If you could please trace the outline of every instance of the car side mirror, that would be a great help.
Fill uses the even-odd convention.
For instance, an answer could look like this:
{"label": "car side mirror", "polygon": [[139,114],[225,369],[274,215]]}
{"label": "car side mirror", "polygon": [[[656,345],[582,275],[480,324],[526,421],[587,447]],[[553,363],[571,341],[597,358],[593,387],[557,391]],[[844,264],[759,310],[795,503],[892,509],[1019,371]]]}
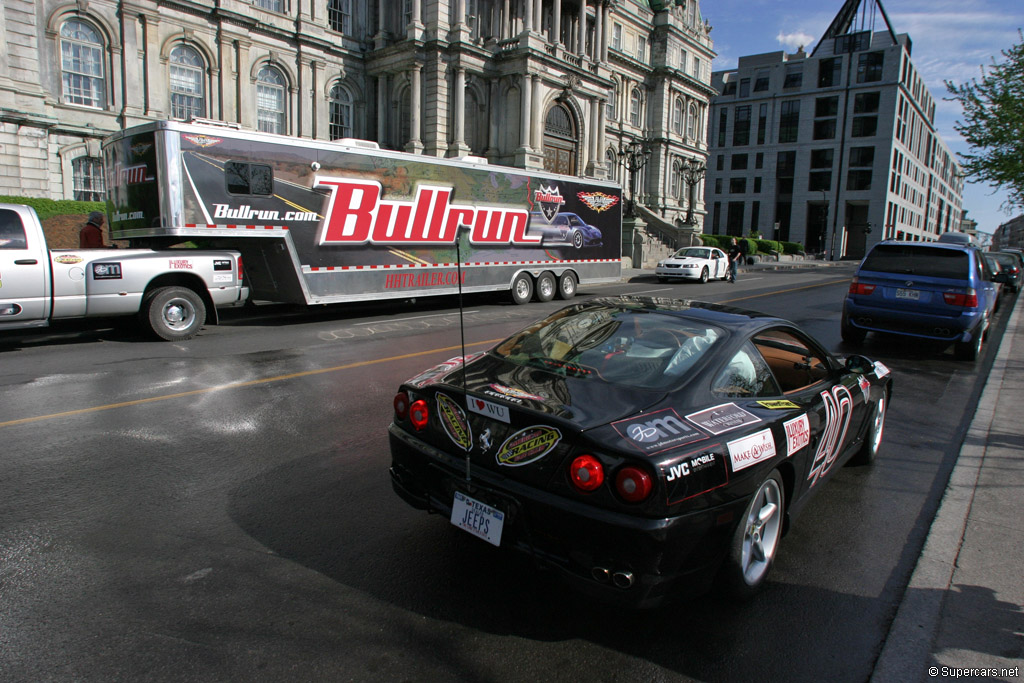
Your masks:
{"label": "car side mirror", "polygon": [[866,374],[874,370],[874,363],[866,357],[857,354],[846,357],[844,367],[846,371],[861,374]]}

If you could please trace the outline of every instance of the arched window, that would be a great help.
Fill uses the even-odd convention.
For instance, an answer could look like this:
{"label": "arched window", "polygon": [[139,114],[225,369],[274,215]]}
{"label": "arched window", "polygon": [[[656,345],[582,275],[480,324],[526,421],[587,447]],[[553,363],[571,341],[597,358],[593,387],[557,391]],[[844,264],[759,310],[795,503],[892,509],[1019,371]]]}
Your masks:
{"label": "arched window", "polygon": [[617,81],[614,83],[606,105],[606,117],[608,121],[616,121],[618,116],[617,111],[617,106],[619,94],[619,85]]}
{"label": "arched window", "polygon": [[641,124],[641,94],[639,89],[633,89],[630,100],[630,123],[635,127],[639,127]]}
{"label": "arched window", "polygon": [[694,104],[690,104],[688,111],[687,124],[687,131],[686,136],[688,141],[695,142],[697,138],[698,132],[697,107]]}
{"label": "arched window", "polygon": [[684,106],[682,98],[676,98],[673,103],[672,124],[672,131],[677,135],[682,136],[684,123]]}
{"label": "arched window", "polygon": [[60,39],[63,99],[65,103],[101,108],[105,106],[104,46],[100,33],[92,26],[78,19],[65,21],[61,28]]}
{"label": "arched window", "polygon": [[331,89],[329,95],[329,135],[331,140],[349,137],[353,137],[353,129],[352,125],[353,119],[352,105],[353,99],[347,88],[337,82]]}
{"label": "arched window", "polygon": [[99,157],[81,156],[72,161],[72,178],[74,199],[78,201],[102,201],[105,197],[105,186],[102,161]]}
{"label": "arched window", "polygon": [[286,133],[286,81],[282,73],[274,67],[265,66],[258,72],[256,95],[258,131],[282,134]]}
{"label": "arched window", "polygon": [[193,117],[205,117],[204,82],[205,66],[201,56],[195,49],[184,45],[178,45],[171,50],[169,74],[170,80],[170,105],[172,118],[187,120]]}
{"label": "arched window", "polygon": [[606,152],[605,157],[605,161],[607,168],[608,179],[615,181],[618,181],[618,159],[614,150],[609,148]]}
{"label": "arched window", "polygon": [[682,174],[681,163],[677,158],[672,164],[670,178],[670,195],[673,199],[682,200]]}

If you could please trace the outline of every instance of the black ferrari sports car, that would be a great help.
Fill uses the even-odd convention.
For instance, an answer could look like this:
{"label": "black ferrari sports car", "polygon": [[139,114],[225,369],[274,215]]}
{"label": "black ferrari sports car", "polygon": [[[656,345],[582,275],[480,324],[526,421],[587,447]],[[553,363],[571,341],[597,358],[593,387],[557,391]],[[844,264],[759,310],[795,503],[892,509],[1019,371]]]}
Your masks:
{"label": "black ferrari sports car", "polygon": [[839,360],[789,321],[749,311],[700,302],[626,296],[595,299],[563,308],[482,353],[449,360],[403,383],[394,399],[394,422],[389,426],[394,491],[414,507],[445,514],[454,525],[490,543],[527,552],[541,564],[559,570],[579,588],[609,601],[633,607],[651,607],[669,597],[707,590],[715,577],[735,596],[750,596],[763,586],[788,523],[837,468],[849,460],[869,464],[879,451],[891,389],[891,372],[882,364],[858,355]]}

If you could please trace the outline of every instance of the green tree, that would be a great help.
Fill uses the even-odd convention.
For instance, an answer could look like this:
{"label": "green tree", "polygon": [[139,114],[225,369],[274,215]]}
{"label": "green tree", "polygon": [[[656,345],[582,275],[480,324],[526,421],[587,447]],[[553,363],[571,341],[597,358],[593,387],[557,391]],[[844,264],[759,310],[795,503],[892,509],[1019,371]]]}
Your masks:
{"label": "green tree", "polygon": [[946,88],[961,105],[964,117],[954,125],[955,130],[962,135],[972,150],[968,153],[959,155],[964,169],[972,182],[986,182],[1007,192],[1008,198],[1002,207],[1008,211],[1016,207],[1024,207],[1024,33],[1018,31],[1022,42],[1000,52],[1005,59],[999,63],[994,57],[990,66],[981,68],[981,77],[959,85],[946,80]]}

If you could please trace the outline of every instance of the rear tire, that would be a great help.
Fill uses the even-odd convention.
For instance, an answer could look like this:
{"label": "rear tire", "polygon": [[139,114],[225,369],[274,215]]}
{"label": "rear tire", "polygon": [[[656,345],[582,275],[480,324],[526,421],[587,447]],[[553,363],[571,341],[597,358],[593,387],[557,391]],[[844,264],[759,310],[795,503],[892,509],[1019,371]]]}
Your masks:
{"label": "rear tire", "polygon": [[188,288],[177,286],[155,289],[145,300],[140,313],[143,321],[154,335],[166,341],[180,341],[190,339],[196,335],[205,321],[206,315],[205,304],[200,296]]}
{"label": "rear tire", "polygon": [[983,346],[984,338],[987,332],[988,326],[988,320],[986,319],[979,325],[977,330],[972,335],[972,340],[968,342],[957,342],[954,349],[955,359],[967,361],[975,361],[980,357]]}
{"label": "rear tire", "polygon": [[785,497],[782,478],[777,470],[773,470],[751,499],[734,533],[728,557],[722,568],[723,587],[732,598],[749,599],[762,589],[773,564],[782,534]]}
{"label": "rear tire", "polygon": [[533,282],[531,277],[526,273],[521,273],[514,278],[512,283],[511,292],[513,302],[518,305],[524,304],[530,301],[533,293]]}
{"label": "rear tire", "polygon": [[557,295],[559,299],[566,300],[572,299],[576,295],[578,282],[576,275],[571,271],[565,271],[560,277],[558,281],[558,290]]}
{"label": "rear tire", "polygon": [[550,302],[554,297],[557,290],[557,284],[555,278],[551,272],[544,272],[537,278],[535,287],[536,293],[536,299],[540,302]]}

